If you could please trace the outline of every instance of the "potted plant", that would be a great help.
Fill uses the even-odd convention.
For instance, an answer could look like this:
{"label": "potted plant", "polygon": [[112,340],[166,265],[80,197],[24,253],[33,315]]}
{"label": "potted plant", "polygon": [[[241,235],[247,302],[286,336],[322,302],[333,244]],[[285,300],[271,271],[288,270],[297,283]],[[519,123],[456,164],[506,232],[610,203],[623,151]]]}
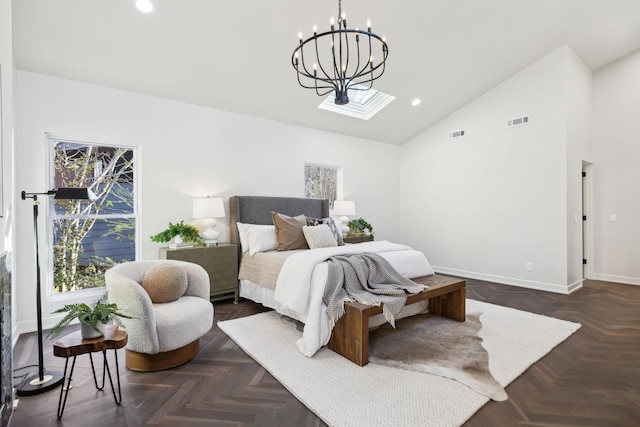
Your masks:
{"label": "potted plant", "polygon": [[132,318],[120,312],[116,304],[108,302],[106,293],[90,305],[83,303],[68,304],[52,313],[67,313],[52,329],[48,337],[55,337],[61,333],[64,328],[77,318],[81,324],[81,334],[83,338],[95,338],[104,334],[104,329],[105,325],[113,321],[119,326],[124,327],[121,323],[120,318]]}
{"label": "potted plant", "polygon": [[369,235],[374,236],[374,234],[372,225],[367,222],[364,218],[359,218],[352,220],[347,224],[349,228],[349,235],[356,236]]}
{"label": "potted plant", "polygon": [[202,244],[203,242],[200,236],[198,229],[190,225],[184,224],[184,220],[174,224],[170,223],[167,229],[151,237],[152,242],[163,243],[168,242],[174,239],[175,244],[179,245],[183,242],[192,242],[198,244]]}

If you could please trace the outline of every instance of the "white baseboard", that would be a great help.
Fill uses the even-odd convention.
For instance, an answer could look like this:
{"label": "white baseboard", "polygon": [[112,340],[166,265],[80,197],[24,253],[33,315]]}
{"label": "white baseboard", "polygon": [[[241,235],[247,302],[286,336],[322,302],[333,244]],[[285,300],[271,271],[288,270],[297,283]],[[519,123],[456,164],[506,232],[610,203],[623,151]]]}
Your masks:
{"label": "white baseboard", "polygon": [[447,275],[451,275],[486,281],[532,289],[564,294],[568,294],[582,287],[582,279],[570,285],[560,285],[556,284],[532,281],[488,274],[454,269],[443,267],[432,266],[435,272]]}
{"label": "white baseboard", "polygon": [[618,283],[640,286],[640,278],[629,277],[613,275],[597,273],[594,274],[594,279],[604,281]]}

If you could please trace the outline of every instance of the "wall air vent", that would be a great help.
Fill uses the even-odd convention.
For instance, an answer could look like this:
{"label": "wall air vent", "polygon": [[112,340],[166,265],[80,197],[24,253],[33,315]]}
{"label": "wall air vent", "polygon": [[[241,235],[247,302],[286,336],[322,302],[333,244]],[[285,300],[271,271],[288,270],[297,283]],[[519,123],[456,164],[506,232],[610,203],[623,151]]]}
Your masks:
{"label": "wall air vent", "polygon": [[526,125],[530,123],[530,116],[523,116],[521,117],[515,118],[507,120],[507,128],[509,128],[519,126]]}
{"label": "wall air vent", "polygon": [[460,130],[458,131],[450,132],[449,135],[449,139],[455,139],[460,138],[465,136],[465,132],[464,130]]}

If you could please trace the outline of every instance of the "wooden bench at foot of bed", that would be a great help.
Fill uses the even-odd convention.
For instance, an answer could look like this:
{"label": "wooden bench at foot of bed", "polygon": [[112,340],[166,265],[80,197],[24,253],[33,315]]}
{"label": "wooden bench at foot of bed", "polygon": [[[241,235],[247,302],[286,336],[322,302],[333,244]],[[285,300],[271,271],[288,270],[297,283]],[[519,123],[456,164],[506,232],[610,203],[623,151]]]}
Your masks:
{"label": "wooden bench at foot of bed", "polygon": [[[332,350],[360,366],[365,366],[368,362],[369,324],[368,320],[370,316],[382,313],[382,306],[370,306],[352,302],[345,302],[345,313],[334,327],[328,346]],[[440,275],[433,275],[411,279],[416,282],[430,287],[426,290],[417,294],[408,295],[405,306],[428,299],[428,307],[431,314],[438,315],[463,322],[465,318],[466,281],[457,278]]]}

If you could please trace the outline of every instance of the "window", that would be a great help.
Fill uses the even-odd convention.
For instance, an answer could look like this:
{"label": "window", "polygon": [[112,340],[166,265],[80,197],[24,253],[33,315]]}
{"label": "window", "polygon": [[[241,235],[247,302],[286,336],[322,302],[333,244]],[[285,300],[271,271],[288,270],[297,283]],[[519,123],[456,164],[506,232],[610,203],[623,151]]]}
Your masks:
{"label": "window", "polygon": [[333,202],[337,199],[341,176],[339,166],[312,164],[305,163],[305,197],[314,198],[328,199],[331,207],[333,206]]}
{"label": "window", "polygon": [[94,200],[71,200],[53,199],[50,204],[49,223],[53,258],[52,262],[53,292],[60,293],[104,286],[104,271],[117,263],[136,260],[136,239],[137,211],[135,189],[135,148],[60,139],[49,136],[51,147],[51,187],[87,187],[98,197]]}

